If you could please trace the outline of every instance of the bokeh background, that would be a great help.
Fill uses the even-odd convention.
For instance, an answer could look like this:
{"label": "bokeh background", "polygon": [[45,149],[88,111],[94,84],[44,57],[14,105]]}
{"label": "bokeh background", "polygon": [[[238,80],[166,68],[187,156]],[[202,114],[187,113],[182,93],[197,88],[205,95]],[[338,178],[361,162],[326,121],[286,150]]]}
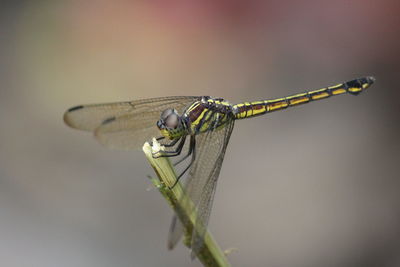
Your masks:
{"label": "bokeh background", "polygon": [[346,95],[237,123],[224,161],[209,227],[223,248],[238,248],[228,258],[234,266],[284,266],[291,267],[314,266],[365,266],[400,267],[400,238],[399,115],[400,5],[398,0],[280,1],[211,0],[201,1],[1,1],[0,9],[0,266],[201,266],[198,261],[191,262],[188,250],[182,245],[170,253],[165,246],[172,212],[156,190],[146,190],[151,187],[146,176],[153,173],[141,151],[124,152],[108,150],[99,145],[91,135],[70,129],[62,121],[63,112],[71,106],[79,104],[129,100],[168,95],[208,95],[224,97],[233,103],[244,101],[278,97],[331,85],[367,75],[376,75],[377,83],[358,97]]}

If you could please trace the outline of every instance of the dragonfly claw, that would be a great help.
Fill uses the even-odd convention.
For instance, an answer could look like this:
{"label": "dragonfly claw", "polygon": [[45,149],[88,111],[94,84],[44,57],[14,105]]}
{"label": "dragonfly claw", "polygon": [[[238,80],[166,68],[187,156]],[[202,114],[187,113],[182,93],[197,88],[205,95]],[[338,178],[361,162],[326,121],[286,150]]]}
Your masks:
{"label": "dragonfly claw", "polygon": [[152,157],[155,159],[159,158],[163,156],[160,152],[160,151],[156,152],[152,152]]}

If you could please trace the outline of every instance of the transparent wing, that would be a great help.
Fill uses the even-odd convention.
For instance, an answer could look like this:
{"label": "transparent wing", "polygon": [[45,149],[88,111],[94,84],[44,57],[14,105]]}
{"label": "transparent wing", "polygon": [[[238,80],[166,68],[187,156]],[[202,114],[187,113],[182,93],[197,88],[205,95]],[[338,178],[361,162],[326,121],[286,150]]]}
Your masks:
{"label": "transparent wing", "polygon": [[[189,172],[185,185],[185,191],[197,208],[198,216],[192,237],[192,251],[197,252],[202,248],[204,235],[207,227],[212,206],[213,198],[216,188],[217,182],[230,136],[234,126],[234,120],[231,120],[221,129],[201,134],[196,136],[196,158]],[[174,216],[170,232],[168,244],[169,248],[173,248],[179,240],[182,235],[183,228],[181,223]]]}
{"label": "transparent wing", "polygon": [[156,123],[160,116],[160,112],[155,113],[151,112],[140,115],[138,114],[128,114],[117,117],[113,120],[106,121],[94,131],[94,135],[99,142],[109,148],[116,149],[129,150],[140,149],[146,141],[152,140],[151,138],[159,136],[160,132],[156,126]]}
{"label": "transparent wing", "polygon": [[77,106],[70,109],[64,114],[64,120],[66,124],[73,128],[94,132],[97,139],[103,144],[111,148],[124,149],[140,149],[145,141],[159,134],[156,123],[160,116],[161,112],[168,108],[174,108],[181,114],[188,105],[201,98],[194,96],[178,96],[174,97],[167,97],[155,98],[125,102],[87,105]]}
{"label": "transparent wing", "polygon": [[[199,195],[199,202],[197,206],[198,212],[198,220],[196,223],[192,237],[192,251],[196,253],[200,251],[204,243],[204,235],[206,231],[209,220],[218,179],[228,143],[234,126],[234,120],[231,120],[229,124],[222,130],[218,131],[216,136],[212,135],[211,140],[213,144],[213,149],[214,153],[218,154],[214,164],[209,172],[209,177],[206,181],[203,188],[201,193]],[[204,157],[208,157],[207,150],[204,154]],[[202,169],[202,166],[199,166],[200,170]],[[206,165],[205,168],[209,168]],[[202,170],[204,172],[208,171]]]}
{"label": "transparent wing", "polygon": [[167,246],[169,250],[173,249],[182,237],[182,236],[184,232],[184,228],[182,223],[174,213],[171,223],[169,233]]}

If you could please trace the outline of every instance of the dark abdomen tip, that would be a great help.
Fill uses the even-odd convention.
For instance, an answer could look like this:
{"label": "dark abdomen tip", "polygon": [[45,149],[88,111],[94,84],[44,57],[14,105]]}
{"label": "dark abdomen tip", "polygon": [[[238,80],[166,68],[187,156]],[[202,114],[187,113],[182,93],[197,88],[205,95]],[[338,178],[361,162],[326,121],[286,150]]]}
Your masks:
{"label": "dark abdomen tip", "polygon": [[375,78],[372,76],[368,76],[366,77],[365,77],[353,80],[345,83],[344,85],[345,87],[347,92],[354,95],[357,95],[369,87],[375,82]]}
{"label": "dark abdomen tip", "polygon": [[370,83],[370,85],[374,83],[376,81],[375,77],[371,76],[370,76],[366,77],[366,78],[368,82],[369,85]]}

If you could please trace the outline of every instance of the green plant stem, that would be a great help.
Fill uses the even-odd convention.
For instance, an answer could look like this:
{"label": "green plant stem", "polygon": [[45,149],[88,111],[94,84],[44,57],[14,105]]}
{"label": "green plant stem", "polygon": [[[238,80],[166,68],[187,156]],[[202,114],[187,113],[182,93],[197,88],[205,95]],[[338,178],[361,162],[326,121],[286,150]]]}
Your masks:
{"label": "green plant stem", "polygon": [[[184,244],[190,248],[191,237],[197,216],[195,207],[191,200],[185,195],[183,188],[179,182],[171,189],[170,189],[175,183],[177,177],[174,169],[168,157],[162,157],[154,158],[152,154],[162,153],[163,149],[158,142],[154,138],[152,147],[149,143],[144,143],[143,150],[146,156],[146,157],[158,176],[159,179],[151,178],[152,183],[153,183],[174,210],[184,227],[185,233]],[[217,266],[221,267],[230,266],[224,253],[220,248],[209,232],[208,230],[204,237],[204,246],[196,255],[198,259],[202,262],[204,266]]]}

